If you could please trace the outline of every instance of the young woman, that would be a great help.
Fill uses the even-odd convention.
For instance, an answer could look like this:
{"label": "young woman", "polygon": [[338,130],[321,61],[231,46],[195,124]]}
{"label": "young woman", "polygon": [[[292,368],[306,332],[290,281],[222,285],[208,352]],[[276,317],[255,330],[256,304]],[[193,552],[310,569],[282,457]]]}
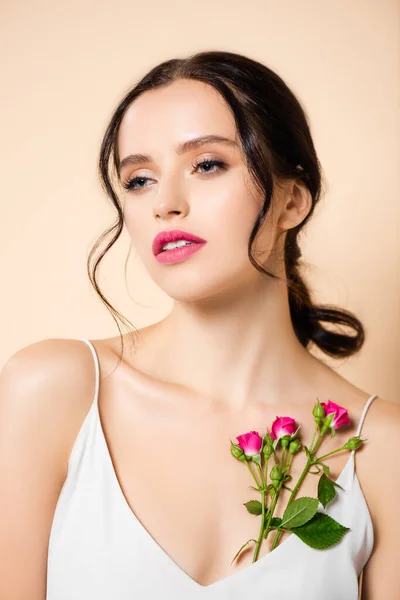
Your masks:
{"label": "young woman", "polygon": [[[273,598],[279,600],[357,600],[362,573],[364,600],[394,600],[400,598],[400,573],[395,564],[400,527],[396,514],[400,488],[397,452],[400,429],[400,405],[354,386],[310,351],[314,348],[336,359],[359,353],[364,341],[364,325],[349,311],[316,304],[301,274],[299,235],[313,213],[322,191],[321,171],[304,109],[281,78],[266,66],[236,53],[212,51],[167,61],[153,68],[123,99],[112,116],[101,147],[99,167],[102,182],[119,216],[100,241],[112,235],[103,252],[93,261],[97,244],[89,257],[89,277],[99,295],[118,321],[127,322],[104,297],[95,278],[103,254],[115,243],[125,226],[134,246],[153,280],[175,301],[166,319],[137,331],[135,344],[127,344],[128,334],[108,339],[45,339],[17,351],[5,364],[0,379],[0,597],[8,600],[205,599]],[[249,471],[231,456],[229,441],[250,430],[266,432],[277,415],[290,415],[300,424],[302,441],[309,445],[315,425],[311,414],[317,399],[346,407],[352,424],[338,430],[328,449],[340,448],[350,436],[361,435],[366,441],[356,454],[342,451],[329,457],[330,477],[340,484],[333,514],[350,530],[340,542],[324,550],[312,549],[293,534],[284,533],[274,550],[272,534],[264,539],[255,562],[251,543],[232,564],[232,558],[247,539],[258,537],[259,520],[242,506],[254,497]],[[318,479],[310,475],[303,482],[300,495],[316,497]],[[296,481],[307,459],[301,451],[294,457],[291,473]],[[284,489],[275,514],[281,517],[291,492]]]}

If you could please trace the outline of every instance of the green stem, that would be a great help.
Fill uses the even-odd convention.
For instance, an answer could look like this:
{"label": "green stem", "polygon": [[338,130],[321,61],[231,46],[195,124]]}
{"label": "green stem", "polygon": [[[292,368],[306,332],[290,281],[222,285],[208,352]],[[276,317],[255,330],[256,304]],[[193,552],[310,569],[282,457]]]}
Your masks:
{"label": "green stem", "polygon": [[314,461],[316,462],[320,461],[325,458],[336,453],[346,448],[342,447],[340,448],[335,450],[319,457],[315,458]]}
{"label": "green stem", "polygon": [[310,447],[310,453],[314,452],[313,451],[313,446],[315,438],[316,435],[319,429],[319,425],[317,424],[316,424],[313,435]]}
{"label": "green stem", "polygon": [[288,449],[284,448],[282,449],[281,462],[281,471],[284,468],[285,464],[285,460],[286,450]]}
{"label": "green stem", "polygon": [[265,490],[266,486],[264,479],[264,477],[260,466],[256,463],[256,466],[259,472],[260,478],[262,483],[262,487],[261,489]]}
{"label": "green stem", "polygon": [[265,511],[265,491],[264,487],[261,491],[262,501],[261,500],[262,506],[262,515],[260,529],[258,538],[254,552],[253,556],[253,560],[252,563],[256,561],[258,556],[261,543],[264,529]]}
{"label": "green stem", "polygon": [[[316,442],[314,446],[312,446],[310,451],[311,459],[307,460],[307,462],[289,498],[287,505],[288,506],[295,498],[303,481],[306,476],[311,465],[314,464],[314,456],[316,451],[320,445],[324,437],[326,432],[319,434]],[[277,530],[271,549],[271,551],[276,547],[280,538],[282,534],[282,530]],[[314,436],[315,438],[315,431]]]}
{"label": "green stem", "polygon": [[[308,472],[310,465],[312,464],[312,460],[308,460],[305,467],[298,480],[298,481],[293,489],[288,501],[287,506],[294,500],[297,493],[304,479]],[[271,551],[275,548],[279,540],[282,533],[282,531],[278,530],[275,536],[271,549]]]}
{"label": "green stem", "polygon": [[289,474],[294,454],[293,456],[293,454],[289,454],[289,458],[288,462],[286,466],[288,466],[289,467],[288,472]]}
{"label": "green stem", "polygon": [[271,504],[269,515],[266,524],[264,535],[265,538],[267,538],[269,531],[270,524],[278,501],[281,489],[283,482],[280,482],[280,483],[278,487],[275,491],[275,495],[273,500]]}
{"label": "green stem", "polygon": [[324,437],[326,432],[325,432],[322,434],[320,433],[314,446],[310,451],[311,456],[313,457],[315,454],[315,453],[319,447]]}
{"label": "green stem", "polygon": [[265,487],[267,487],[268,471],[268,460],[270,460],[266,457],[264,457],[264,477],[264,483]]}
{"label": "green stem", "polygon": [[252,461],[247,461],[247,458],[246,460],[246,465],[247,465],[249,470],[257,485],[257,489],[260,490],[261,486],[256,477],[250,465],[250,462]]}
{"label": "green stem", "polygon": [[273,452],[273,456],[275,461],[275,464],[279,466],[279,460],[277,456],[275,449]]}

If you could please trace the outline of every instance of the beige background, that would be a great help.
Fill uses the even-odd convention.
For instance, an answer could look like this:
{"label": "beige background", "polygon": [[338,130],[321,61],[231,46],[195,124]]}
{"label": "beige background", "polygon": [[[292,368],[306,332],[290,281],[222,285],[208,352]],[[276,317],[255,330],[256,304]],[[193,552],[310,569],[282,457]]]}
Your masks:
{"label": "beige background", "polygon": [[[277,71],[298,96],[308,112],[315,143],[329,187],[300,243],[308,265],[306,275],[319,300],[353,310],[364,322],[368,338],[359,356],[342,361],[326,361],[359,387],[393,401],[400,401],[399,331],[400,327],[399,207],[400,74],[399,53],[400,2],[393,0],[282,1],[252,0],[152,1],[121,0],[105,3],[98,0],[30,1],[3,1],[0,8],[2,93],[0,97],[1,133],[1,206],[0,265],[2,286],[0,320],[1,330],[0,363],[21,347],[44,338],[75,337],[100,338],[119,334],[114,321],[90,288],[86,273],[86,256],[94,240],[115,218],[97,179],[96,163],[103,131],[120,97],[150,68],[162,60],[208,49],[222,49],[249,55]],[[124,264],[130,241],[126,234],[110,252],[102,268],[101,284],[109,300],[139,328],[159,320],[169,312],[173,302],[149,279],[134,251],[128,264],[128,291],[124,279]]]}

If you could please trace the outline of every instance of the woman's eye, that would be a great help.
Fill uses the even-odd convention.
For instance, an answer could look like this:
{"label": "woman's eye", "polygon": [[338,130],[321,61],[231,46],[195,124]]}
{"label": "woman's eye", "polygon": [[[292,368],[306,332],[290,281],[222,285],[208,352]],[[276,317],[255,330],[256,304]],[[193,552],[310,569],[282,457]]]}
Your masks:
{"label": "woman's eye", "polygon": [[122,183],[123,187],[128,191],[132,189],[133,190],[141,189],[147,186],[143,186],[141,185],[137,186],[138,183],[141,182],[148,180],[150,178],[144,177],[136,177],[129,179],[125,182]]}
{"label": "woman's eye", "polygon": [[226,163],[222,161],[209,159],[206,159],[193,165],[192,165],[195,170],[199,167],[217,167],[216,170],[206,170],[205,173],[213,173],[219,170],[219,169],[223,170],[227,167]]}
{"label": "woman's eye", "polygon": [[[200,167],[207,169],[201,172],[203,174],[213,174],[219,170],[223,170],[227,168],[227,164],[225,162],[217,160],[206,159],[202,161],[192,165],[195,171]],[[135,191],[143,189],[148,186],[141,184],[144,182],[149,181],[152,179],[142,176],[143,177],[134,177],[122,183],[123,187],[127,190],[131,190]]]}

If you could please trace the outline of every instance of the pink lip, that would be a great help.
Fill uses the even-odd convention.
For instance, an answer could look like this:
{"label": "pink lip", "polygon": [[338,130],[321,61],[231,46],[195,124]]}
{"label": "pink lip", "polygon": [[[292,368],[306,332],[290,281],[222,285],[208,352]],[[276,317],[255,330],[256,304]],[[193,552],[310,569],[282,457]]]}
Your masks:
{"label": "pink lip", "polygon": [[[154,254],[157,258],[161,254],[165,254],[162,252],[162,248],[166,243],[173,242],[179,240],[186,240],[195,244],[201,244],[202,247],[207,241],[195,235],[182,230],[165,230],[165,231],[158,233],[155,237],[153,241],[152,248]],[[179,248],[175,250],[164,251],[166,255],[167,254],[175,252],[188,249],[193,250],[195,246],[184,246],[183,248]]]}
{"label": "pink lip", "polygon": [[161,252],[155,257],[157,261],[163,264],[177,263],[186,260],[190,256],[195,253],[203,247],[206,243],[193,243],[193,244],[174,249]]}

